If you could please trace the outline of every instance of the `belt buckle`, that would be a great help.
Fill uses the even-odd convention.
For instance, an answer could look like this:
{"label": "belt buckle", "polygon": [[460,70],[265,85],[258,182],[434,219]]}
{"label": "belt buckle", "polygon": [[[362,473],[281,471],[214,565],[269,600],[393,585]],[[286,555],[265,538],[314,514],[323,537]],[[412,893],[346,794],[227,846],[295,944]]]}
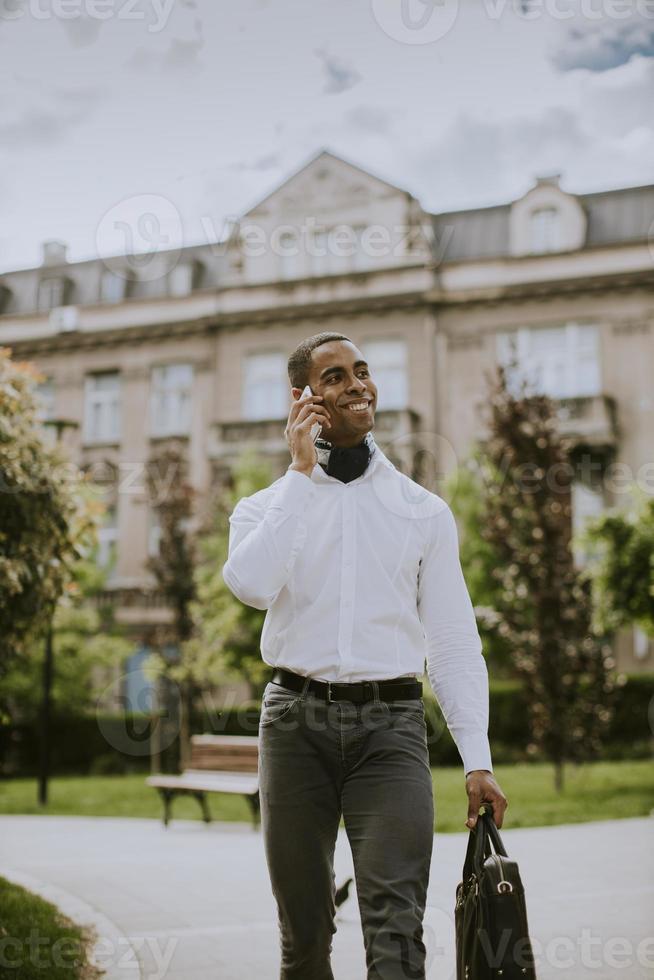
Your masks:
{"label": "belt buckle", "polygon": [[327,689],[327,697],[326,701],[328,704],[331,703],[335,703],[335,699],[332,698],[331,693],[332,682],[326,681]]}

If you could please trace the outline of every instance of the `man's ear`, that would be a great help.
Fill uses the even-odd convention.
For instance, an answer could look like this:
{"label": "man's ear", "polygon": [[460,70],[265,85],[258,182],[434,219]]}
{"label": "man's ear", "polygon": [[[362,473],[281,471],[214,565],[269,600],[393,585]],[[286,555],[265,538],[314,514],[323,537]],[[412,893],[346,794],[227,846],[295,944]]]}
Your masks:
{"label": "man's ear", "polygon": [[292,395],[294,400],[298,400],[300,396],[303,389],[294,387],[292,387],[291,390]]}

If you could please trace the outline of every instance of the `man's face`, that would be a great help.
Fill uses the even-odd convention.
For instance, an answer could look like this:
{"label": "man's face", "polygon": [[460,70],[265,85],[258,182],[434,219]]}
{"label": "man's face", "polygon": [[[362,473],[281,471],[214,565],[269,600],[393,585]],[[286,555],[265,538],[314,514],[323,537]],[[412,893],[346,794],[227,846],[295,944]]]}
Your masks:
{"label": "man's face", "polygon": [[[377,396],[377,389],[370,376],[369,370],[361,352],[350,341],[330,341],[319,346],[312,353],[312,361],[308,382],[314,394],[323,395],[323,403],[331,418],[331,425],[323,425],[321,436],[336,446],[349,447],[357,445],[373,427]],[[366,403],[366,407],[362,409],[348,407],[352,404]],[[297,388],[293,393],[300,394]]]}

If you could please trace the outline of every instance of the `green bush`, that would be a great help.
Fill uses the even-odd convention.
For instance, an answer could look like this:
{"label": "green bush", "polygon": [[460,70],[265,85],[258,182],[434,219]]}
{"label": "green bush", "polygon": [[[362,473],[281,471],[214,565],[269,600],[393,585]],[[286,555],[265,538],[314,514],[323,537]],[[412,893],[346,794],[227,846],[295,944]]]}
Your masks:
{"label": "green bush", "polygon": [[[150,766],[148,716],[134,713],[129,715],[56,716],[52,722],[51,771],[53,775],[130,773],[147,772]],[[652,733],[651,720],[654,713],[654,675],[628,675],[625,683],[616,688],[615,713],[603,744],[602,758],[609,760],[648,758],[652,753]],[[519,681],[493,681],[490,688],[490,740],[495,764],[525,761],[532,758],[525,750],[529,741],[527,704]],[[0,774],[4,776],[34,776],[38,771],[39,746],[37,725],[33,724],[0,726]],[[257,735],[260,709],[259,703],[253,701],[211,714],[197,711],[191,719],[191,731],[220,734]],[[426,680],[423,684],[428,744],[431,764],[435,766],[458,765],[461,759]],[[168,743],[161,757],[161,769],[168,772],[178,771],[179,742],[176,736],[163,740]],[[134,745],[141,754],[129,751]]]}

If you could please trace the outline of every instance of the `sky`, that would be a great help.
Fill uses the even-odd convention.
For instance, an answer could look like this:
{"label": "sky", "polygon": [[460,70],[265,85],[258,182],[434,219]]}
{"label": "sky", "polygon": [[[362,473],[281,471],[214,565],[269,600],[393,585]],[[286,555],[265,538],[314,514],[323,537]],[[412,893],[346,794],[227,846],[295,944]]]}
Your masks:
{"label": "sky", "polygon": [[39,265],[43,240],[65,240],[71,261],[139,249],[139,232],[123,216],[156,212],[169,245],[185,245],[222,239],[228,221],[244,213],[324,148],[411,192],[429,212],[501,203],[521,196],[539,175],[560,174],[563,189],[579,193],[653,182],[654,173],[654,0],[241,0],[0,0],[0,271]]}

